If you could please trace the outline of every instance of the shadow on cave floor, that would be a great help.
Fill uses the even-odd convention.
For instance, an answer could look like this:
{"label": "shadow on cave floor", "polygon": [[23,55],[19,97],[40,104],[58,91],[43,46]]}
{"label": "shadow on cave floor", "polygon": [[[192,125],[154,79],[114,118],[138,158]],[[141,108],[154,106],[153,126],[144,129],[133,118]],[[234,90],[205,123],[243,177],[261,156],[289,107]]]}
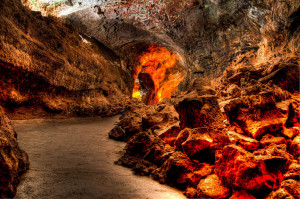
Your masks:
{"label": "shadow on cave floor", "polygon": [[126,143],[116,141],[108,139],[107,132],[114,127],[114,123],[118,120],[118,116],[109,118],[92,118],[60,119],[44,120],[38,119],[32,120],[14,121],[15,127],[18,134],[18,141],[21,148],[28,152],[30,161],[30,170],[22,176],[21,181],[18,187],[16,198],[118,198],[127,199],[140,198],[162,198],[166,199],[171,198],[185,198],[182,193],[170,187],[158,183],[147,177],[135,176],[130,169],[113,164],[120,156],[120,152],[124,147]]}

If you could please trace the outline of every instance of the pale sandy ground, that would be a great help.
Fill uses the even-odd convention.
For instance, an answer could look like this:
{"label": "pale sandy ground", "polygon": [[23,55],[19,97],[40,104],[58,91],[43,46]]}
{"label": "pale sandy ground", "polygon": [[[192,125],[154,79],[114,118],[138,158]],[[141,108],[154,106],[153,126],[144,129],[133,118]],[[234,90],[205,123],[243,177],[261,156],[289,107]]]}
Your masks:
{"label": "pale sandy ground", "polygon": [[97,198],[112,199],[116,198],[129,199],[141,198],[158,199],[175,199],[185,198],[181,192],[168,186],[162,185],[155,181],[147,177],[143,177],[134,175],[131,170],[114,164],[114,161],[120,157],[120,152],[124,148],[125,143],[115,141],[108,138],[107,132],[113,128],[114,123],[118,120],[118,116],[110,118],[82,118],[72,119],[38,120],[14,121],[15,127],[18,134],[18,141],[21,148],[25,150],[29,154],[30,162],[30,169],[22,178],[17,193],[16,198],[77,198]]}

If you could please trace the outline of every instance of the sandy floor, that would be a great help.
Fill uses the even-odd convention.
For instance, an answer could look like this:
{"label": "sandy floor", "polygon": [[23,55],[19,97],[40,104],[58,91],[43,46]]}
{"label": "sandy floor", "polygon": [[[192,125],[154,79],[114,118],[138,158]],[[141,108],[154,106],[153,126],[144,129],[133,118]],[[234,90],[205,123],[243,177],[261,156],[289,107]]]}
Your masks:
{"label": "sandy floor", "polygon": [[131,170],[114,164],[120,155],[120,151],[124,148],[125,143],[115,141],[108,139],[107,133],[118,119],[118,117],[102,119],[101,118],[40,120],[14,121],[16,130],[18,134],[18,140],[21,148],[28,152],[31,164],[30,169],[22,178],[17,193],[16,198],[101,198],[110,199],[119,198],[126,199],[141,198],[166,199],[185,198],[182,193],[177,190],[161,184],[148,178],[134,175]]}

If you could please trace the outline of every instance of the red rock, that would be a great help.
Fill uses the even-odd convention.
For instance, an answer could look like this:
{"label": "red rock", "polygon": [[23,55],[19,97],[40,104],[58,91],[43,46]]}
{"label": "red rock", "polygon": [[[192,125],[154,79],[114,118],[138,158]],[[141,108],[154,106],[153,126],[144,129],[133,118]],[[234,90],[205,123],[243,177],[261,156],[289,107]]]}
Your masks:
{"label": "red rock", "polygon": [[240,134],[233,131],[228,131],[227,133],[231,142],[236,145],[239,146],[243,147],[246,150],[252,151],[257,149],[259,147],[259,143],[258,141],[254,139]]}
{"label": "red rock", "polygon": [[296,198],[299,198],[300,196],[300,182],[297,180],[291,179],[287,179],[289,180],[285,180],[281,183],[281,187],[287,190],[290,194]]}
{"label": "red rock", "polygon": [[162,139],[168,144],[172,146],[174,146],[175,142],[177,137],[180,132],[180,128],[176,126],[174,126],[172,127],[163,133],[158,136]]}
{"label": "red rock", "polygon": [[283,179],[282,168],[287,167],[286,165],[288,160],[285,156],[274,156],[271,152],[268,154],[261,154],[255,155],[249,152],[238,146],[232,145],[227,146],[225,148],[216,155],[215,171],[224,184],[228,185],[228,186],[240,188],[248,190],[253,190],[274,189],[279,188],[280,183]]}
{"label": "red rock", "polygon": [[205,197],[208,198],[220,199],[227,198],[230,194],[230,189],[224,186],[221,181],[216,174],[213,174],[200,181],[197,187],[198,193],[198,197],[205,198]]}
{"label": "red rock", "polygon": [[275,191],[273,191],[265,198],[268,199],[294,199],[294,198],[288,191],[283,188],[279,189]]}
{"label": "red rock", "polygon": [[269,134],[266,135],[261,138],[260,142],[262,146],[263,147],[264,147],[273,143],[276,144],[286,144],[286,139],[283,137],[274,137],[273,135]]}
{"label": "red rock", "polygon": [[256,199],[256,198],[245,190],[241,190],[243,189],[239,190],[234,190],[232,196],[228,199]]}
{"label": "red rock", "polygon": [[221,131],[217,131],[206,128],[199,128],[197,129],[190,129],[182,130],[178,136],[176,142],[176,146],[180,146],[177,148],[182,148],[183,152],[187,154],[190,158],[191,157],[200,152],[204,150],[209,150],[206,152],[212,152],[218,149],[222,149],[225,145],[229,144],[229,139],[227,135]]}

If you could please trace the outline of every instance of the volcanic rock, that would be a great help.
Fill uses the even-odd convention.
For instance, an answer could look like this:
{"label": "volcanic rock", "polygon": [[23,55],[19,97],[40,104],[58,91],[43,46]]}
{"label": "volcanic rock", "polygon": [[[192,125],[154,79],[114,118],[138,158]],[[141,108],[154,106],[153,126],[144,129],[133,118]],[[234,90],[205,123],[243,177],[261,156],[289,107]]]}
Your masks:
{"label": "volcanic rock", "polygon": [[299,180],[300,176],[299,177],[300,169],[300,165],[298,161],[297,160],[293,160],[289,167],[287,172],[284,174],[284,178],[287,179],[291,178],[294,179]]}
{"label": "volcanic rock", "polygon": [[200,181],[197,187],[198,192],[198,196],[202,198],[213,198],[220,199],[227,198],[230,194],[230,190],[222,184],[221,180],[220,180],[216,174],[213,174]]}
{"label": "volcanic rock", "polygon": [[0,198],[10,198],[14,197],[19,180],[20,175],[26,171],[29,167],[28,156],[26,152],[19,148],[17,141],[17,135],[11,123],[7,117],[4,112],[1,106],[0,109],[0,183]]}
{"label": "volcanic rock", "polygon": [[234,98],[239,97],[241,94],[241,90],[236,84],[232,84],[228,87],[227,92],[232,98]]}
{"label": "volcanic rock", "polygon": [[291,153],[292,155],[293,153],[294,157],[299,157],[300,145],[300,136],[296,136],[293,140],[290,147],[291,149]]}
{"label": "volcanic rock", "polygon": [[215,171],[223,183],[228,186],[233,187],[256,191],[266,189],[274,189],[279,188],[280,184],[283,179],[284,168],[288,166],[287,163],[288,159],[284,156],[276,156],[271,153],[265,154],[257,154],[255,155],[249,152],[238,146],[232,145],[227,146],[216,155],[216,160]]}
{"label": "volcanic rock", "polygon": [[158,136],[162,139],[168,144],[172,146],[174,146],[176,140],[178,135],[180,132],[180,127],[176,126],[172,126],[172,127],[163,133]]}
{"label": "volcanic rock", "polygon": [[125,138],[125,131],[119,126],[117,126],[113,128],[109,133],[109,138],[110,138],[121,141],[122,140]]}

